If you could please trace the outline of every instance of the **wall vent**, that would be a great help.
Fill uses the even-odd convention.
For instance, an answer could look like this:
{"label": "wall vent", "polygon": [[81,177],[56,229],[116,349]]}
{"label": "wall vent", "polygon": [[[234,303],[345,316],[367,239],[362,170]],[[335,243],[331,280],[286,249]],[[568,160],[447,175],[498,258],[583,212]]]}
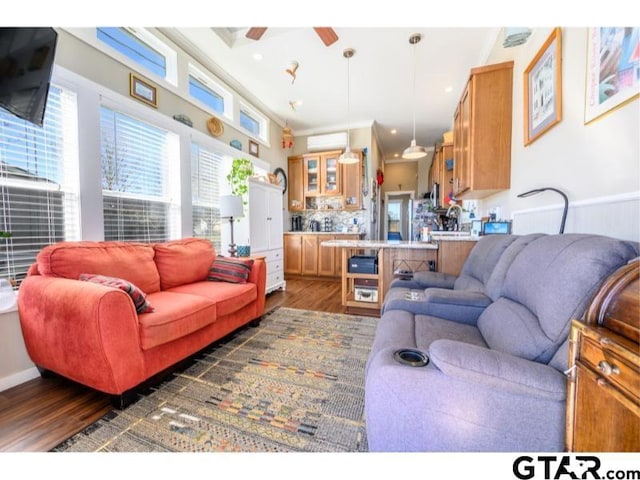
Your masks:
{"label": "wall vent", "polygon": [[339,132],[337,133],[313,136],[309,136],[307,139],[307,150],[310,152],[342,149],[346,147],[347,143],[347,132]]}

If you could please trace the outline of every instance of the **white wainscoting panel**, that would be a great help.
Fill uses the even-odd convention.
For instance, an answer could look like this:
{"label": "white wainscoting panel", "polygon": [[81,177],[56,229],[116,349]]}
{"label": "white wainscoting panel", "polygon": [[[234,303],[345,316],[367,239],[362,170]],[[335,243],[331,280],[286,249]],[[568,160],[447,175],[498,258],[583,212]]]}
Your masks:
{"label": "white wainscoting panel", "polygon": [[[604,235],[625,240],[640,241],[640,191],[611,196],[591,199],[569,203],[564,233],[588,233]],[[559,232],[564,204],[556,204],[539,208],[514,211],[512,215],[512,230],[514,234],[542,233],[555,234]]]}

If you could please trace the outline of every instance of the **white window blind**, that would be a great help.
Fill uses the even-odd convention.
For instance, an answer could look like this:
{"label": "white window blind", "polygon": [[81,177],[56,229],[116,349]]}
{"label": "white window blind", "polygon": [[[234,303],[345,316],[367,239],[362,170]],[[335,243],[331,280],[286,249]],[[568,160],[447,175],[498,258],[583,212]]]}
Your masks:
{"label": "white window blind", "polygon": [[77,121],[77,104],[75,92],[52,85],[49,93],[43,127],[39,127],[16,117],[0,108],[0,208],[2,215],[0,230],[11,234],[10,238],[0,239],[0,277],[13,279],[18,284],[24,278],[29,267],[35,260],[37,253],[45,246],[59,241],[79,239],[77,162],[78,156]]}
{"label": "white window blind", "polygon": [[191,144],[191,173],[192,195],[193,235],[197,237],[206,238],[212,241],[217,251],[221,251],[220,219],[219,212],[220,181],[222,157],[204,148],[196,143]]}
{"label": "white window blind", "polygon": [[177,220],[174,214],[179,207],[172,204],[170,190],[168,169],[170,157],[177,161],[177,135],[132,117],[101,106],[101,140],[104,234],[105,240],[156,242],[170,239]]}

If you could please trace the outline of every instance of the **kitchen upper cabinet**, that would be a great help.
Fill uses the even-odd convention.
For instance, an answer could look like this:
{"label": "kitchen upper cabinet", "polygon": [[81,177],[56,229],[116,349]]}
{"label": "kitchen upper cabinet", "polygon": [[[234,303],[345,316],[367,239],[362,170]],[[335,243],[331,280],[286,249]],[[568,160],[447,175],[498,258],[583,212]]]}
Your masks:
{"label": "kitchen upper cabinet", "polygon": [[362,171],[362,156],[361,152],[355,151],[354,152],[359,158],[359,162],[352,164],[342,164],[342,185],[343,205],[345,210],[359,210],[361,207]]}
{"label": "kitchen upper cabinet", "polygon": [[288,158],[288,207],[289,211],[301,211],[305,209],[304,188],[304,183],[303,179],[304,171],[304,158],[301,156],[296,156]]}
{"label": "kitchen upper cabinet", "polygon": [[303,179],[305,196],[330,195],[341,195],[341,170],[338,161],[341,151],[332,151],[313,154],[307,154],[303,156],[304,160],[304,170]]}
{"label": "kitchen upper cabinet", "polygon": [[338,151],[310,153],[298,156],[288,157],[288,211],[301,211],[307,209],[307,197],[339,197],[342,201],[342,209],[347,210],[359,210],[362,206],[361,189],[362,191],[363,156],[361,151],[354,151],[360,160],[354,164],[339,164],[338,159],[342,151]]}
{"label": "kitchen upper cabinet", "polygon": [[[447,143],[436,146],[429,173],[429,184],[431,189],[436,182],[439,186],[437,203],[439,207],[446,207],[448,194],[453,190],[453,166],[448,166],[448,163],[453,163],[453,143]],[[447,162],[449,160],[452,162]]]}
{"label": "kitchen upper cabinet", "polygon": [[479,199],[510,188],[511,161],[513,61],[471,69],[471,73],[454,115],[454,140],[453,153],[454,157],[453,190],[456,197]]}

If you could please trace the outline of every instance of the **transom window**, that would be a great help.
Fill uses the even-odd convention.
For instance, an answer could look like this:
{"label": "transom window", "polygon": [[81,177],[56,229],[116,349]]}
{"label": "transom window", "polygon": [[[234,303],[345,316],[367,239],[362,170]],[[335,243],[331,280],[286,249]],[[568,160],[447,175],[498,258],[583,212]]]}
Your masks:
{"label": "transom window", "polygon": [[189,64],[189,73],[188,77],[189,87],[189,95],[214,113],[218,113],[232,120],[233,102],[233,95],[226,89],[194,65]]}
{"label": "transom window", "polygon": [[239,118],[240,126],[253,136],[260,139],[267,141],[267,137],[268,127],[267,118],[251,107],[241,102]]}

